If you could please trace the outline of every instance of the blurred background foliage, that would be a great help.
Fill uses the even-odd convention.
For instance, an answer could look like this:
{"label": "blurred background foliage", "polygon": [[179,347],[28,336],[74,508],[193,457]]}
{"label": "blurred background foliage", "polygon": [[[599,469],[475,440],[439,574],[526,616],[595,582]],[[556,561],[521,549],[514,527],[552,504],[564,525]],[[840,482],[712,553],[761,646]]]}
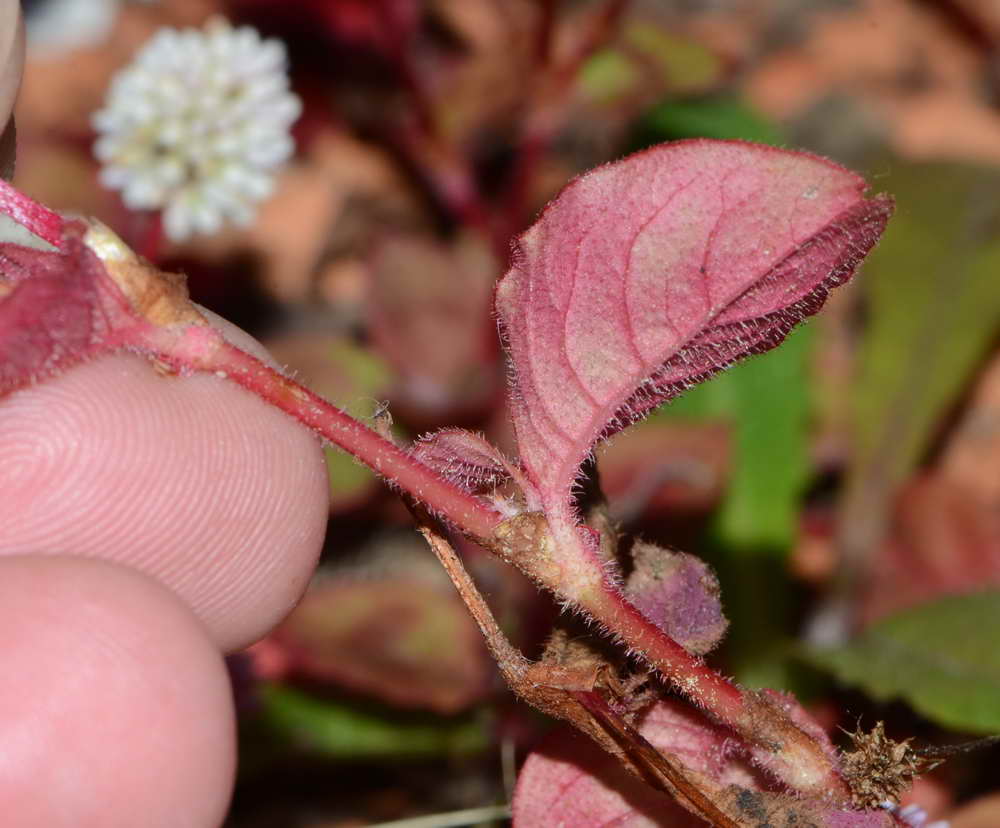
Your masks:
{"label": "blurred background foliage", "polygon": [[[731,634],[713,661],[746,684],[792,689],[831,727],[885,719],[889,731],[941,744],[1000,729],[1000,196],[1000,13],[996,4],[967,0],[588,0],[34,0],[27,2],[30,61],[19,105],[18,185],[49,205],[98,215],[132,241],[143,238],[143,221],[97,185],[89,122],[114,74],[160,26],[193,26],[218,13],[285,40],[304,113],[296,127],[297,152],[253,226],[165,247],[161,264],[187,273],[194,298],[256,334],[288,368],[361,419],[390,416],[401,440],[450,424],[478,430],[509,451],[512,439],[503,406],[504,368],[490,308],[492,285],[505,268],[510,240],[575,173],[654,143],[705,136],[801,147],[851,165],[897,199],[897,215],[860,276],[780,349],[739,365],[698,388],[599,451],[599,470],[612,514],[625,532],[703,554],[719,571]],[[507,802],[518,764],[550,725],[509,699],[452,587],[412,530],[402,505],[348,456],[329,448],[331,518],[323,565],[303,603],[277,631],[231,661],[244,727],[242,774],[230,822],[234,828],[358,826]],[[932,773],[909,796],[957,828],[1000,824],[995,750]],[[515,573],[468,544],[462,553],[514,642],[536,655],[557,611]],[[500,808],[454,822],[445,817],[409,825],[495,824]]]}

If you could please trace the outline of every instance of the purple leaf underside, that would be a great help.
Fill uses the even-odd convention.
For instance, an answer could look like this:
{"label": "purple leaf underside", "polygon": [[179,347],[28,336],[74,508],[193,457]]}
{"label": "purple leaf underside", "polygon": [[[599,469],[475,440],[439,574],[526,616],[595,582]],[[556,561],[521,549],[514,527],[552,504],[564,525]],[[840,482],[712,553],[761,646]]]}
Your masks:
{"label": "purple leaf underside", "polygon": [[646,617],[688,650],[699,655],[709,652],[719,643],[727,627],[720,600],[718,581],[705,562],[690,554],[664,549],[653,544],[637,541],[632,548],[634,568],[627,581],[625,591],[627,597]]}
{"label": "purple leaf underside", "polygon": [[694,140],[660,146],[588,173],[571,183],[518,242],[513,265],[497,287],[496,305],[513,365],[511,404],[522,462],[548,508],[564,506],[580,465],[598,439],[615,433],[650,410],[746,355],[765,351],[779,344],[795,324],[820,309],[830,289],[846,281],[878,239],[893,208],[888,197],[864,198],[864,179],[819,157],[740,142]]}

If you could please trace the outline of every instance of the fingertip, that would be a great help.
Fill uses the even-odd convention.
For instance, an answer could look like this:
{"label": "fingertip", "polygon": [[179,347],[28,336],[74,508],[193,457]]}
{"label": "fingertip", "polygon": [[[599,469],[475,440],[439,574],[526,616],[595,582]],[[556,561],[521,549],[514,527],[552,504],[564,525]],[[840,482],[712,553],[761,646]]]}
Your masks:
{"label": "fingertip", "polygon": [[200,623],[170,592],[146,577],[115,564],[69,557],[10,557],[0,559],[0,696],[0,809],[4,823],[22,828],[118,828],[140,824],[154,828],[216,828],[224,818],[232,788],[235,766],[235,726],[231,691],[224,662]]}
{"label": "fingertip", "polygon": [[259,638],[288,612],[300,596],[319,557],[327,519],[328,485],[322,450],[314,435],[286,415],[226,380],[203,374],[183,378],[158,376],[141,357],[121,353],[86,363],[6,398],[0,408],[0,461],[7,485],[0,501],[0,546],[5,552],[30,553],[57,551],[119,561],[156,578],[176,592],[206,624],[220,649],[235,650]]}

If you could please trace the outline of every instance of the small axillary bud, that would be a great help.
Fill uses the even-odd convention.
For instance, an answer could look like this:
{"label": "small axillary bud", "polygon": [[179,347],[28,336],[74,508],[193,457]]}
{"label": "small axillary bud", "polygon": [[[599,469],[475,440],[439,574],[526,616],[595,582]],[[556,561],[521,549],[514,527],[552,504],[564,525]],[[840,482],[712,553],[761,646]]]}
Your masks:
{"label": "small axillary bud", "polygon": [[548,557],[552,541],[549,533],[548,524],[542,512],[525,512],[505,520],[497,526],[489,546],[501,559],[516,566],[524,571],[525,558],[535,559],[539,557]]}
{"label": "small axillary bud", "polygon": [[131,250],[112,230],[98,220],[90,218],[82,220],[88,229],[83,237],[84,244],[100,259],[109,275],[129,301],[136,313],[155,325],[163,327],[181,325],[208,325],[207,321],[190,300],[184,275],[163,272]]}

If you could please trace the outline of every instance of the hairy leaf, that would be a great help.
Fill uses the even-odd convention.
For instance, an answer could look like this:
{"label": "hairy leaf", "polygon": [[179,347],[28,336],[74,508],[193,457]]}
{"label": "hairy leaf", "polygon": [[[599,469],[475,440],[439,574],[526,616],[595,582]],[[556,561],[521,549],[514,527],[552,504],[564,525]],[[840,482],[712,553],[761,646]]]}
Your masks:
{"label": "hairy leaf", "polygon": [[510,477],[509,464],[500,451],[480,435],[459,428],[446,428],[434,433],[423,436],[413,445],[413,454],[425,463],[434,468],[445,477],[470,492],[482,492],[495,488]]}
{"label": "hairy leaf", "polygon": [[832,672],[843,682],[859,686],[875,698],[882,700],[901,698],[932,720],[957,729],[990,733],[1000,731],[1000,650],[997,646],[996,631],[1000,626],[1000,591],[990,590],[962,596],[953,596],[899,613],[874,624],[848,646],[831,650],[814,649],[809,654],[810,661]]}
{"label": "hairy leaf", "polygon": [[744,143],[697,140],[661,146],[591,172],[569,185],[518,243],[512,267],[498,285],[496,303],[513,364],[512,410],[523,464],[549,510],[564,507],[580,465],[597,439],[611,434],[740,357],[775,347],[796,323],[818,310],[831,288],[847,280],[880,235],[892,207],[887,198],[864,199],[865,182],[856,175],[817,157]]}
{"label": "hairy leaf", "polygon": [[688,650],[697,654],[704,654],[713,649],[725,633],[727,622],[722,612],[718,581],[706,563],[693,555],[665,549],[650,543],[638,541],[632,547],[634,568],[626,584],[626,595],[643,614]]}

